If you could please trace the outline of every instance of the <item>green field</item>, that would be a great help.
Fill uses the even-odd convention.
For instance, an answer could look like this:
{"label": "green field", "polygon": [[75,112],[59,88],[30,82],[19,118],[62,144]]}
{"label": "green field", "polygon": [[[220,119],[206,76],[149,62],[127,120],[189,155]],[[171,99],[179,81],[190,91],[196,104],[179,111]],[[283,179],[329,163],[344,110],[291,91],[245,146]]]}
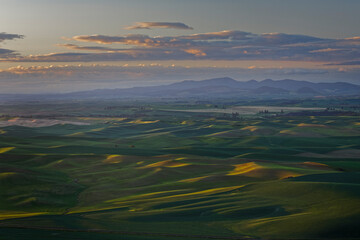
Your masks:
{"label": "green field", "polygon": [[[257,114],[232,117],[222,113],[180,112],[188,106],[157,104],[139,107],[135,105],[104,109],[104,105],[93,105],[89,103],[76,103],[71,105],[32,105],[25,109],[15,106],[1,106],[2,121],[15,123],[0,127],[0,239],[199,239],[329,239],[360,238],[360,119],[358,115],[350,116],[273,115],[266,116]],[[22,113],[23,117],[6,116],[12,109]],[[191,109],[205,109],[214,107],[194,104]],[[54,115],[59,122],[55,122],[46,115]],[[41,126],[33,126],[42,119]]]}

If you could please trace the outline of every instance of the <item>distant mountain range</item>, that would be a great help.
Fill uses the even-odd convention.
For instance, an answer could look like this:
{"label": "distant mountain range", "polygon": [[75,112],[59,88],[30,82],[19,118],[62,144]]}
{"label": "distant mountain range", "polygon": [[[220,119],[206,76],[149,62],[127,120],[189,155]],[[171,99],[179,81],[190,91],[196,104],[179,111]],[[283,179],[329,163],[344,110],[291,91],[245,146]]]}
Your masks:
{"label": "distant mountain range", "polygon": [[[217,78],[199,81],[194,81],[188,80],[167,85],[147,87],[136,87],[124,89],[100,89],[94,90],[60,94],[34,95],[42,98],[77,99],[100,98],[124,98],[128,99],[141,98],[255,98],[259,97],[266,98],[283,98],[302,97],[325,96],[337,96],[360,95],[360,85],[357,85],[344,82],[328,83],[315,83],[307,81],[300,81],[288,79],[280,80],[276,80],[268,79],[261,81],[252,80],[243,82],[227,77],[223,78]],[[24,97],[35,97],[32,95],[21,95]],[[5,95],[0,95],[3,99]]]}
{"label": "distant mountain range", "polygon": [[184,81],[167,85],[148,87],[137,87],[125,89],[101,89],[89,91],[62,94],[67,97],[100,97],[137,98],[142,97],[159,98],[175,98],[198,97],[249,97],[261,95],[282,96],[286,97],[290,95],[297,96],[319,96],[360,95],[360,86],[358,85],[343,82],[331,83],[316,83],[305,81],[299,81],[287,79],[283,80],[274,80],[268,79],[261,81],[252,80],[244,82],[237,81],[231,78],[225,77],[223,78],[217,78],[199,81]]}

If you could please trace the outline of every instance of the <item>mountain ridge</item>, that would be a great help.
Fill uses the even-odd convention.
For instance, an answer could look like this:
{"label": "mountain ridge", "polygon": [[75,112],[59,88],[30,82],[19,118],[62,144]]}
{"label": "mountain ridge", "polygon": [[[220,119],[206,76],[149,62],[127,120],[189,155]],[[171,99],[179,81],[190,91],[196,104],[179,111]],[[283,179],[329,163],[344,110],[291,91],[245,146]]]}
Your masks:
{"label": "mountain ridge", "polygon": [[[84,91],[80,91],[68,93],[49,94],[19,95],[28,97],[35,96],[45,98],[75,99],[92,98],[184,98],[232,98],[230,97],[241,98],[268,97],[292,97],[331,96],[337,96],[360,95],[360,85],[345,82],[323,83],[318,83],[288,79],[279,80],[265,79],[261,81],[254,80],[242,81],[238,81],[229,77],[213,78],[199,81],[191,80],[186,80],[179,82],[164,85],[154,86],[125,88],[103,89],[99,89]],[[0,93],[0,97],[9,96]]]}
{"label": "mountain ridge", "polygon": [[[211,95],[215,92],[221,96],[220,88],[224,90],[223,93],[234,95],[241,93],[247,92],[247,94],[255,93],[262,94],[306,94],[306,89],[310,90],[308,94],[329,96],[334,95],[353,95],[360,94],[360,85],[343,82],[327,83],[315,83],[307,81],[301,81],[289,79],[277,80],[267,79],[260,81],[252,80],[241,82],[228,77],[222,78],[215,78],[198,81],[192,80],[187,80],[170,84],[157,86],[145,87],[138,87],[122,89],[100,89],[70,93],[68,93],[69,95],[76,94],[84,95],[92,93],[95,94],[133,94],[140,97],[143,96],[174,97],[183,96],[206,96],[207,94]],[[187,94],[184,92],[193,92]]]}

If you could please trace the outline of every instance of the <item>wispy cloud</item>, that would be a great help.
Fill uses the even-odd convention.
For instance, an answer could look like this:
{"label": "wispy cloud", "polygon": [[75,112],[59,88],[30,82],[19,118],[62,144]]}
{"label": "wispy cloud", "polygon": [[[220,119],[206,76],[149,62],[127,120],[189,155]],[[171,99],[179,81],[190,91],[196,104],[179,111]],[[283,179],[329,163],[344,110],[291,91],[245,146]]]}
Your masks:
{"label": "wispy cloud", "polygon": [[332,66],[343,66],[341,65],[347,66],[351,66],[360,65],[360,60],[356,60],[354,61],[349,61],[345,62],[333,63],[327,64],[325,65]]}
{"label": "wispy cloud", "polygon": [[168,29],[176,29],[189,30],[193,30],[193,28],[183,23],[179,22],[136,22],[134,25],[125,27],[125,29],[129,30],[142,29],[165,28]]}
{"label": "wispy cloud", "polygon": [[65,48],[74,50],[89,51],[106,52],[125,52],[129,50],[130,49],[120,48],[114,48],[99,46],[81,46],[74,44],[57,44],[56,46],[62,47]]}
{"label": "wispy cloud", "polygon": [[[63,44],[59,46],[82,52],[76,52],[54,53],[41,55],[19,56],[3,59],[3,61],[24,62],[78,62],[117,61],[123,60],[128,61],[157,60],[259,60],[292,61],[322,62],[326,63],[339,62],[350,62],[360,60],[360,37],[356,37],[340,39],[327,39],[310,36],[302,35],[279,33],[270,33],[256,34],[244,31],[230,30],[223,31],[174,36],[158,36],[154,37],[142,34],[132,34],[116,36],[104,35],[80,35],[70,38],[71,41],[111,45],[111,47],[95,46],[81,46],[74,44]],[[114,47],[114,45],[124,45],[121,47]]]}
{"label": "wispy cloud", "polygon": [[224,30],[224,31],[195,34],[184,36],[177,37],[180,39],[199,40],[219,40],[223,39],[240,40],[247,40],[254,36],[256,36],[249,32],[230,30]]}
{"label": "wispy cloud", "polygon": [[113,61],[126,61],[149,60],[158,60],[181,59],[187,59],[192,60],[195,55],[184,51],[175,50],[173,51],[169,51],[161,49],[129,49],[127,50],[121,50],[109,52],[91,53],[70,52],[60,53],[53,53],[40,55],[22,56],[24,57],[18,56],[1,60],[0,61],[13,62],[90,62]]}
{"label": "wispy cloud", "polygon": [[309,51],[309,53],[316,53],[327,52],[342,51],[344,50],[342,49],[327,48],[325,49],[320,49]]}

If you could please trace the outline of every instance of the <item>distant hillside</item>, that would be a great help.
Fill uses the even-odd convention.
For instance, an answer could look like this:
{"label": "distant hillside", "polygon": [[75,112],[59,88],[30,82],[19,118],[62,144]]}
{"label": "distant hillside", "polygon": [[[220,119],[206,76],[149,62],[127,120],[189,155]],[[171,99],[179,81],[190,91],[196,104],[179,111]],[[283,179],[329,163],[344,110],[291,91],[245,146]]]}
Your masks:
{"label": "distant hillside", "polygon": [[[128,99],[141,98],[277,98],[281,97],[284,98],[320,96],[337,96],[360,95],[360,86],[358,85],[343,82],[329,83],[315,83],[307,81],[300,81],[288,79],[278,80],[266,79],[262,81],[253,80],[242,82],[228,77],[217,78],[199,81],[188,80],[167,85],[148,87],[138,87],[123,89],[100,89],[94,90],[61,94],[35,95],[44,98],[77,99],[90,98],[124,98]],[[22,95],[25,97],[33,97],[34,95]],[[13,95],[6,95],[7,98],[11,97]]]}

